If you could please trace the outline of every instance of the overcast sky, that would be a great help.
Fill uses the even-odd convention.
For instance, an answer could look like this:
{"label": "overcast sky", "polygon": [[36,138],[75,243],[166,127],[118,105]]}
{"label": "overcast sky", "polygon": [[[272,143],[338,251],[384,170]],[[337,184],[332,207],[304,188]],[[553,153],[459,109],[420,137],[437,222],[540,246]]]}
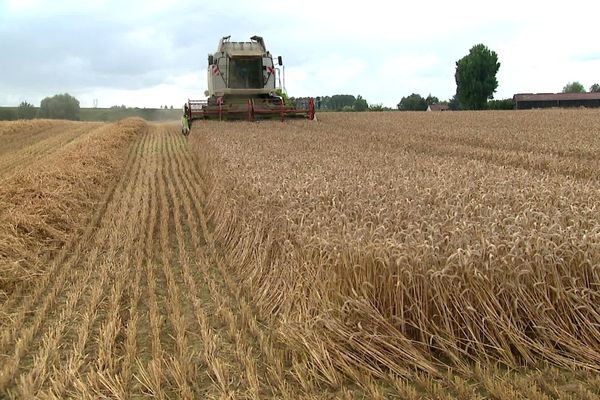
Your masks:
{"label": "overcast sky", "polygon": [[203,98],[206,87],[206,55],[215,51],[220,37],[230,35],[234,41],[245,41],[255,34],[263,36],[270,53],[282,56],[286,67],[286,87],[290,96],[309,96],[343,94],[362,95],[371,104],[396,105],[402,97],[414,93],[448,99],[455,93],[455,62],[466,54],[473,45],[482,43],[497,52],[501,65],[498,75],[499,86],[495,98],[505,98],[519,92],[558,92],[568,82],[577,80],[587,88],[600,81],[600,33],[598,26],[600,1],[549,1],[505,0],[497,1],[437,0],[402,2],[373,0],[367,1],[222,1],[198,0],[162,1],[64,0],[0,0],[0,105],[17,105],[24,100],[37,105],[46,96],[67,92],[79,99],[82,107],[91,107],[95,98],[100,108],[123,104],[133,107],[181,106],[188,98]]}

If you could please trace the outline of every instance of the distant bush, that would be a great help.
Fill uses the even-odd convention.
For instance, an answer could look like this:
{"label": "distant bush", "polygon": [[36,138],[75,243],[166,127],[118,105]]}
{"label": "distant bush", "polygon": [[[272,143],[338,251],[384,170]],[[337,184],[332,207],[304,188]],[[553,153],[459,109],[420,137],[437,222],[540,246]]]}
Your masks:
{"label": "distant bush", "polygon": [[489,100],[487,103],[487,109],[492,110],[510,110],[514,109],[514,105],[513,100],[512,98],[506,98],[508,99],[496,100]]}
{"label": "distant bush", "polygon": [[369,106],[367,101],[360,95],[358,95],[352,106],[355,111],[364,111],[368,110]]}
{"label": "distant bush", "polygon": [[374,104],[369,106],[369,111],[377,112],[386,111],[392,111],[392,108],[384,106],[380,103],[376,104]]}
{"label": "distant bush", "polygon": [[425,98],[424,98],[419,94],[414,93],[410,95],[402,98],[400,102],[398,103],[397,108],[401,111],[423,111],[427,110],[428,105]]}
{"label": "distant bush", "polygon": [[570,82],[566,84],[563,88],[562,92],[565,93],[585,93],[585,90],[584,85],[577,81],[573,81],[575,82]]}
{"label": "distant bush", "polygon": [[0,120],[6,121],[10,121],[18,119],[17,112],[14,108],[10,107],[0,107]]}
{"label": "distant bush", "polygon": [[37,112],[35,107],[31,104],[25,101],[22,101],[17,110],[17,113],[18,119],[34,119],[36,116]]}
{"label": "distant bush", "polygon": [[76,98],[66,93],[44,98],[41,102],[39,116],[42,118],[59,119],[76,120],[80,120],[80,103]]}

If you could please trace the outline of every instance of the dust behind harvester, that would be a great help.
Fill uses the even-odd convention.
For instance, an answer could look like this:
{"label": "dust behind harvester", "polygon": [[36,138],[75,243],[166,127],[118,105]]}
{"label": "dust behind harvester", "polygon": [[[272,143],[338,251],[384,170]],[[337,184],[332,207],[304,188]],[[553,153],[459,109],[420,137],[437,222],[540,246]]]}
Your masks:
{"label": "dust behind harvester", "polygon": [[282,89],[281,79],[285,80],[282,58],[278,56],[276,65],[270,52],[266,50],[263,38],[258,36],[252,36],[250,42],[232,42],[229,35],[220,40],[217,52],[208,56],[208,90],[204,92],[208,100],[189,100],[184,107],[184,112],[189,122],[199,119],[208,119],[229,120],[236,119],[248,120],[267,119],[306,118],[313,121],[315,114],[314,99],[310,98],[305,104],[287,104],[282,97],[276,93]]}

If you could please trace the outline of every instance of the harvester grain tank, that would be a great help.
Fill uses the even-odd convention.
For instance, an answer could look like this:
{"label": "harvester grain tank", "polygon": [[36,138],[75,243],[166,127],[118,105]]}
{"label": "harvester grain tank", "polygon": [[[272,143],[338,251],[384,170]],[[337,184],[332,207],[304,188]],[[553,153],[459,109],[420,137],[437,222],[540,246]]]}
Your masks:
{"label": "harvester grain tank", "polygon": [[208,100],[189,100],[184,107],[184,112],[189,122],[200,119],[217,119],[221,120],[240,119],[250,120],[278,118],[282,120],[289,118],[306,118],[313,121],[315,114],[314,100],[310,98],[306,103],[301,105],[286,103],[282,96],[278,95],[283,90],[282,81],[285,82],[285,77],[282,57],[277,57],[277,64],[274,63],[273,57],[266,48],[263,38],[258,36],[251,37],[249,42],[230,42],[230,35],[220,39],[217,51],[213,54],[209,54],[207,72],[208,90],[204,92]]}

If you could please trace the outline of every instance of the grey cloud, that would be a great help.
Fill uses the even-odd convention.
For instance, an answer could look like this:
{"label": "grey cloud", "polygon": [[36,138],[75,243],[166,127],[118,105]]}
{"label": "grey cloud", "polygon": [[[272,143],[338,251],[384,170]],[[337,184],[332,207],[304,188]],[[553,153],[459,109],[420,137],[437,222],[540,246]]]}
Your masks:
{"label": "grey cloud", "polygon": [[[464,56],[472,45],[483,42],[499,53],[502,71],[511,65],[526,65],[527,53],[521,48],[527,44],[529,23],[526,17],[514,19],[512,13],[484,17],[479,23],[472,18],[457,14],[440,19],[426,7],[376,1],[364,10],[350,8],[341,13],[330,3],[309,0],[306,4],[264,1],[244,2],[234,0],[218,3],[193,0],[163,1],[126,1],[107,0],[102,2],[60,1],[45,1],[33,8],[12,12],[7,2],[0,1],[0,105],[13,105],[16,97],[38,102],[45,96],[67,91],[88,96],[95,92],[143,89],[190,80],[182,77],[197,73],[198,82],[205,82],[201,72],[206,66],[206,54],[214,51],[221,35],[232,35],[233,40],[245,40],[254,34],[262,35],[273,54],[283,56],[285,65],[303,73],[303,82],[294,88],[302,94],[362,93],[369,101],[394,105],[410,89],[441,96],[451,95],[455,88],[453,74],[455,61]],[[384,77],[377,73],[387,61],[400,55],[434,53],[439,62],[404,75]],[[335,87],[330,81],[345,64],[356,60],[365,65],[365,71],[343,87]],[[593,50],[574,61],[580,64],[600,59],[600,55]],[[201,93],[206,87],[191,87],[189,93]],[[326,88],[331,92],[312,93]],[[456,6],[448,5],[447,12]]]}
{"label": "grey cloud", "polygon": [[[26,93],[36,89],[41,92],[91,88],[124,89],[136,89],[153,86],[163,83],[172,75],[195,73],[203,67],[208,51],[214,51],[219,37],[223,34],[237,34],[251,27],[251,19],[222,15],[213,12],[210,17],[202,8],[171,9],[167,12],[149,15],[143,21],[134,16],[129,20],[118,13],[111,15],[104,13],[79,13],[75,15],[36,15],[17,21],[4,21],[0,18],[0,51],[4,58],[0,66],[3,77],[0,86],[1,92]],[[148,38],[135,33],[145,29],[156,32]]]}

